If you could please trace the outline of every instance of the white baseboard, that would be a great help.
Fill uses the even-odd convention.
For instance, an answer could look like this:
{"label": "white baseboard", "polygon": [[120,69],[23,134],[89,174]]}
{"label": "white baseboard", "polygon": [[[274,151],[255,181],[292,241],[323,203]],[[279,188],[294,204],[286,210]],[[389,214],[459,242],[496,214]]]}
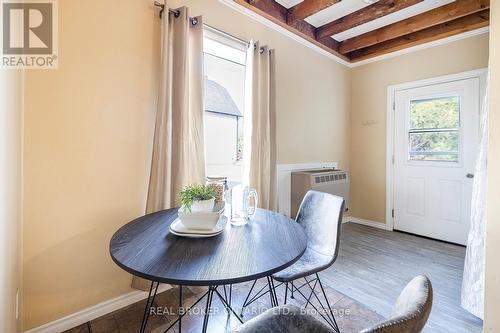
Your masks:
{"label": "white baseboard", "polygon": [[[83,324],[107,314],[147,298],[149,292],[139,291],[133,291],[126,294],[77,312],[49,323],[43,325],[24,332],[25,333],[60,333]],[[158,290],[158,294],[172,288],[170,285],[161,284]]]}
{"label": "white baseboard", "polygon": [[393,231],[392,230],[386,223],[382,223],[370,220],[363,219],[349,216],[345,216],[343,219],[342,223],[349,223],[347,222],[359,224],[376,228],[381,229]]}

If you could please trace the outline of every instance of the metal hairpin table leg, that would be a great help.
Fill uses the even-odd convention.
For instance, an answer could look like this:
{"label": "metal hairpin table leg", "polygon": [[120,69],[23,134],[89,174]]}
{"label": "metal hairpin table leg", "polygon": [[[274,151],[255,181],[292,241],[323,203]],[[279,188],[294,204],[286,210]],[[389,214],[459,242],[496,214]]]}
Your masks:
{"label": "metal hairpin table leg", "polygon": [[269,290],[271,303],[272,307],[278,306],[278,302],[273,282],[272,277],[268,276],[267,278]]}
{"label": "metal hairpin table leg", "polygon": [[[229,292],[229,298],[221,295],[217,290],[218,286],[210,286],[207,292],[206,292],[192,305],[188,308],[183,309],[183,286],[179,284],[179,309],[178,318],[167,327],[164,331],[164,333],[168,332],[174,325],[178,324],[178,332],[182,333],[182,318],[194,307],[202,300],[207,297],[202,330],[203,333],[207,332],[208,325],[212,304],[214,294],[217,294],[224,306],[242,323],[244,323],[239,316],[231,306],[230,304],[231,296],[231,288]],[[144,312],[140,330],[139,333],[145,333],[150,312],[149,309],[153,306],[155,297],[160,283],[152,282],[150,288],[146,305]]]}
{"label": "metal hairpin table leg", "polygon": [[275,301],[275,306],[278,306],[279,304],[277,295],[276,290],[275,283],[274,285],[274,280],[271,276],[270,278],[271,283],[272,287],[272,290]]}
{"label": "metal hairpin table leg", "polygon": [[[151,284],[143,316],[139,333],[144,333],[146,329],[148,320],[150,315],[150,308],[153,306],[155,297],[157,293],[159,285],[159,282],[156,282],[152,281]],[[156,283],[156,288],[155,286]],[[153,292],[154,289],[154,294]]]}
{"label": "metal hairpin table leg", "polygon": [[215,292],[223,304],[230,312],[229,315],[232,313],[238,320],[241,323],[243,323],[242,319],[238,315],[228,302],[215,288]]}
{"label": "metal hairpin table leg", "polygon": [[257,280],[254,280],[249,292],[248,293],[243,304],[241,308],[240,316],[243,317],[243,313],[245,308],[248,304],[247,303],[256,284]]}
{"label": "metal hairpin table leg", "polygon": [[203,324],[202,333],[206,333],[208,325],[209,315],[210,317],[211,306],[213,298],[213,295],[216,290],[217,287],[211,286],[210,285],[207,297],[206,308],[205,307],[204,319]]}
{"label": "metal hairpin table leg", "polygon": [[182,331],[182,323],[181,310],[184,311],[184,309],[182,309],[183,299],[183,289],[182,291],[183,286],[181,285],[179,285],[179,319],[178,332],[181,333]]}
{"label": "metal hairpin table leg", "polygon": [[[179,310],[178,317],[178,318],[169,325],[164,331],[164,333],[168,332],[169,330],[177,324],[179,324],[179,333],[181,330],[181,321],[184,316],[189,313],[190,309],[194,307],[209,294],[207,290],[193,305],[189,306],[191,307],[183,308],[182,314]],[[179,301],[181,305],[182,300],[181,295]]]}
{"label": "metal hairpin table leg", "polygon": [[[230,302],[227,300],[229,300],[227,291],[226,290],[226,285],[223,286],[224,295],[224,299],[225,299],[228,304]],[[226,305],[226,310],[228,310],[228,308]],[[229,316],[229,313],[228,314]]]}
{"label": "metal hairpin table leg", "polygon": [[285,283],[285,290],[284,303],[286,306],[287,302],[288,288],[288,283]]}

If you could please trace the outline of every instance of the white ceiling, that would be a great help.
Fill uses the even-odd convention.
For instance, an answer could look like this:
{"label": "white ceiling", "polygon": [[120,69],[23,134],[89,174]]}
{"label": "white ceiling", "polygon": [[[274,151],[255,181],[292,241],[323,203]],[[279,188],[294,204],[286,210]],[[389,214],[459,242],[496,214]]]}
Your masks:
{"label": "white ceiling", "polygon": [[[433,9],[448,4],[455,0],[425,0],[412,6],[356,27],[332,36],[335,40],[342,41],[360,35],[397,22]],[[341,0],[341,1],[305,19],[309,23],[316,27],[321,26],[325,24],[336,20],[369,5],[362,0]],[[304,0],[275,0],[286,8],[290,8]]]}
{"label": "white ceiling", "polygon": [[303,1],[301,0],[274,0],[279,3],[288,9],[292,7],[301,2]]}
{"label": "white ceiling", "polygon": [[336,20],[369,5],[361,0],[343,0],[305,19],[308,22],[314,26],[317,27],[321,26],[325,24]]}

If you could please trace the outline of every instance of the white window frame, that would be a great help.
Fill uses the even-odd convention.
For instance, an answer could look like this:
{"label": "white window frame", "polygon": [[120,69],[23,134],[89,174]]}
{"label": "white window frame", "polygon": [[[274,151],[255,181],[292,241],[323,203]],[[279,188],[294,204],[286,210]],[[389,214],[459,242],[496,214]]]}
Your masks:
{"label": "white window frame", "polygon": [[[445,166],[449,167],[452,166],[461,167],[463,158],[462,157],[463,148],[462,145],[462,134],[463,134],[461,118],[462,116],[462,102],[460,99],[459,120],[459,124],[458,129],[450,129],[453,131],[457,131],[459,136],[459,149],[458,154],[457,161],[435,160],[412,160],[410,157],[410,143],[409,136],[412,132],[411,125],[410,105],[412,101],[430,100],[442,98],[452,97],[456,97],[460,92],[448,92],[450,93],[420,96],[409,101],[407,107],[407,111],[405,115],[405,122],[406,126],[405,130],[408,137],[406,145],[405,144],[407,157],[406,162],[408,165]],[[444,129],[428,129],[428,132],[438,132]],[[412,130],[418,132],[424,132],[421,130]]]}
{"label": "white window frame", "polygon": [[[245,59],[241,61],[235,58],[231,59],[209,51],[204,48],[203,51],[204,56],[207,55],[227,61],[244,67],[246,73],[247,71],[247,50],[249,43],[222,31],[208,25],[204,23],[203,30],[203,39],[209,39],[240,51],[244,53]],[[244,163],[244,160],[238,160],[238,143],[240,127],[240,122],[244,120],[247,115],[245,110],[241,110],[243,114],[242,117],[236,119],[237,133],[235,140],[236,140],[236,149],[234,153],[233,163],[237,164],[240,163]],[[224,114],[207,110],[202,110],[205,112],[216,114],[220,116],[224,116]],[[242,175],[242,182],[244,178],[244,175]],[[247,83],[245,77],[245,84]]]}

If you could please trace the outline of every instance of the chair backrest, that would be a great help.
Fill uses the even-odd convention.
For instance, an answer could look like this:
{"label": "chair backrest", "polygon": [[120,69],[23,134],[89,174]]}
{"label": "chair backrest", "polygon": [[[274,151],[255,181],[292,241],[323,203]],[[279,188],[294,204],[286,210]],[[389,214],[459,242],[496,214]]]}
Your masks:
{"label": "chair backrest", "polygon": [[391,315],[389,319],[371,328],[363,330],[361,333],[417,333],[422,331],[426,323],[431,311],[433,299],[433,291],[431,281],[425,276],[421,275],[414,278],[408,283],[398,298],[393,308]]}
{"label": "chair backrest", "polygon": [[296,221],[304,228],[308,238],[308,247],[322,254],[332,256],[332,264],[338,254],[340,243],[340,231],[343,215],[345,200],[341,197],[322,192],[314,191],[308,191],[305,196],[300,206]]}

